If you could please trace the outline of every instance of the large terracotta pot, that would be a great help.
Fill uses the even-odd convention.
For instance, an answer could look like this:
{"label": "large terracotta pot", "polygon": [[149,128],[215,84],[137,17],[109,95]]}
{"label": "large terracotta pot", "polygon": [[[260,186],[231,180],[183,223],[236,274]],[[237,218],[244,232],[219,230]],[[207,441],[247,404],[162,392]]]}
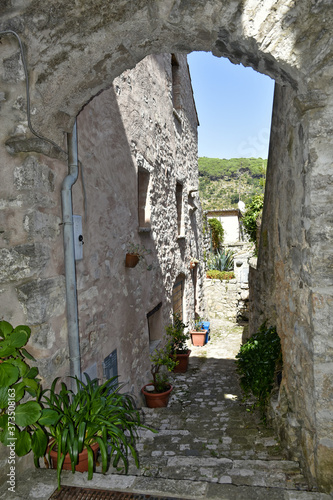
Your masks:
{"label": "large terracotta pot", "polygon": [[197,330],[191,330],[190,332],[192,340],[192,344],[195,346],[204,346],[205,344],[207,332],[207,330],[195,331]]}
{"label": "large terracotta pot", "polygon": [[153,393],[145,390],[146,386],[150,386],[153,384],[146,384],[141,390],[145,397],[146,401],[147,407],[151,408],[155,408],[166,407],[168,403],[171,392],[174,389],[171,385],[168,391],[161,393]]}
{"label": "large terracotta pot", "polygon": [[[79,455],[78,463],[75,467],[75,471],[84,472],[88,471],[88,453],[85,447]],[[57,452],[53,448],[50,452],[51,464],[51,468],[57,468],[57,464],[58,458]],[[72,470],[71,463],[69,452],[67,453],[64,461],[62,469],[65,470]],[[98,443],[91,444],[94,456],[94,463],[97,459],[97,454],[99,447]],[[49,452],[49,449],[46,451]]]}
{"label": "large terracotta pot", "polygon": [[184,373],[186,372],[188,368],[189,358],[191,351],[192,350],[188,350],[187,353],[181,354],[175,354],[176,358],[179,363],[177,364],[173,370],[174,372],[179,373]]}

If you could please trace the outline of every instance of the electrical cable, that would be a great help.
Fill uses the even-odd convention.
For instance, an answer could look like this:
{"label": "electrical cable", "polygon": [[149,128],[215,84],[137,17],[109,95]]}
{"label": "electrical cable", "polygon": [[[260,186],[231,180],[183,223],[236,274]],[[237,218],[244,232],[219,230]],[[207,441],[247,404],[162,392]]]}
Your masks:
{"label": "electrical cable", "polygon": [[50,139],[43,136],[36,132],[32,126],[31,121],[30,99],[29,86],[29,80],[27,66],[22,43],[20,37],[15,31],[11,30],[6,30],[4,31],[0,31],[0,36],[9,34],[14,35],[17,39],[19,44],[22,61],[23,66],[25,75],[26,85],[26,90],[27,112],[27,116],[28,126],[33,135],[40,139],[49,143],[62,152],[67,156],[67,152],[62,149],[59,145]]}

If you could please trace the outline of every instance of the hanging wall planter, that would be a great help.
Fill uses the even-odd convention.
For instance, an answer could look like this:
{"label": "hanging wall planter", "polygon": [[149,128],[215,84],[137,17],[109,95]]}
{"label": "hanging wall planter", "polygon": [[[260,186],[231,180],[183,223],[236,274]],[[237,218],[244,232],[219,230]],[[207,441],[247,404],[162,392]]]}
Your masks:
{"label": "hanging wall planter", "polygon": [[193,257],[191,257],[190,260],[190,268],[191,270],[195,268],[195,267],[199,262],[199,260]]}
{"label": "hanging wall planter", "polygon": [[139,255],[137,254],[126,253],[125,263],[125,267],[132,268],[133,268],[138,264],[139,260]]}

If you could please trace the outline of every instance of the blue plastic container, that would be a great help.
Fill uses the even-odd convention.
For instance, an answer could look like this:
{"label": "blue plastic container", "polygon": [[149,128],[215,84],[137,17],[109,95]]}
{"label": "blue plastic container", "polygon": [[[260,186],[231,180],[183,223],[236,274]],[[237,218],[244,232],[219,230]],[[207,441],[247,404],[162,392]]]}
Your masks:
{"label": "blue plastic container", "polygon": [[210,323],[209,321],[206,321],[202,322],[202,328],[206,330],[207,330],[205,341],[205,344],[209,343],[208,342],[210,331]]}

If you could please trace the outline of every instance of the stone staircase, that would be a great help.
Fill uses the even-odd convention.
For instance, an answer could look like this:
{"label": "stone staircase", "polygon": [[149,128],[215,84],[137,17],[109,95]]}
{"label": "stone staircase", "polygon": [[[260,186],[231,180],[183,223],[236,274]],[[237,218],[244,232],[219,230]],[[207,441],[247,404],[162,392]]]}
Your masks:
{"label": "stone staircase", "polygon": [[[241,393],[235,368],[234,357],[238,351],[241,341],[241,330],[233,324],[229,325],[229,330],[224,323],[219,330],[216,325],[212,329],[210,342],[204,347],[192,347],[189,371],[185,374],[173,374],[174,390],[167,408],[154,409],[142,408],[145,424],[159,432],[157,433],[147,430],[142,432],[138,445],[140,460],[139,470],[131,463],[129,475],[168,480],[204,483],[240,487],[279,489],[280,493],[288,491],[294,495],[289,498],[319,498],[321,494],[316,492],[308,492],[308,484],[299,466],[298,462],[287,460],[272,429],[263,425],[257,412],[250,412],[248,407],[241,399]],[[259,498],[257,492],[254,498]],[[111,469],[110,473],[117,473]]]}

